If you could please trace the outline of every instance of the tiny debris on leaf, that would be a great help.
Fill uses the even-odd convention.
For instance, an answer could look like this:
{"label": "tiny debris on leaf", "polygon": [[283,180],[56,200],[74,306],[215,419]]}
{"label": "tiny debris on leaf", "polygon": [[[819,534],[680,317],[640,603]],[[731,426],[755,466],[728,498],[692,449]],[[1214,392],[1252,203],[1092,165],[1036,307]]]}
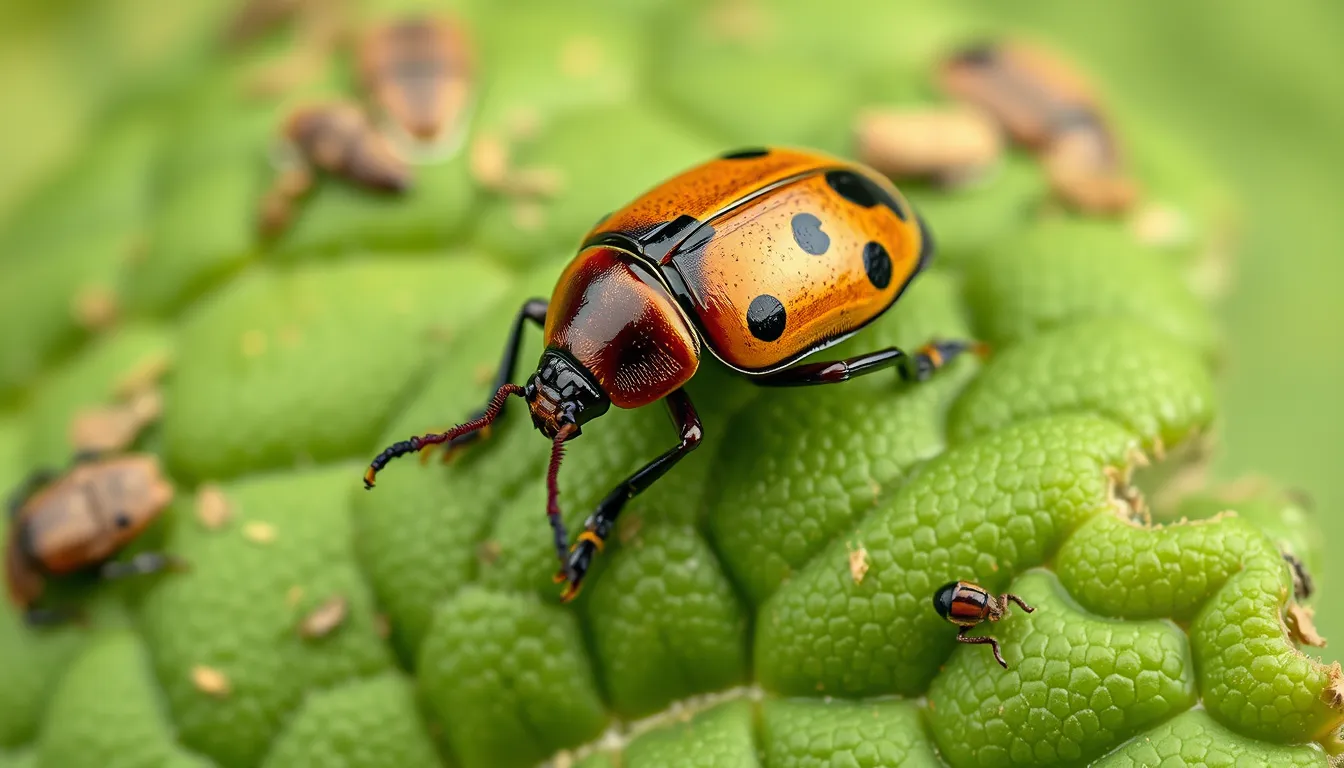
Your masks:
{"label": "tiny debris on leaf", "polygon": [[113,406],[109,407],[91,408],[80,410],[70,422],[69,437],[72,447],[81,451],[106,452],[115,452],[123,450],[133,443],[140,431],[140,424],[135,415],[126,407]]}
{"label": "tiny debris on leaf", "polygon": [[195,500],[195,511],[197,519],[206,529],[217,530],[227,524],[233,515],[230,503],[220,487],[213,484],[207,483],[198,488]]}
{"label": "tiny debris on leaf", "polygon": [[390,622],[386,614],[378,613],[373,617],[374,629],[379,637],[385,639],[389,637],[391,633],[391,627]]}
{"label": "tiny debris on leaf", "polygon": [[492,564],[497,561],[502,552],[501,544],[496,540],[488,539],[481,542],[477,550],[478,557],[480,561],[486,564]]}
{"label": "tiny debris on leaf", "polygon": [[861,544],[857,548],[849,549],[849,555],[848,559],[850,572],[855,584],[861,584],[870,567],[867,558],[867,550]]}
{"label": "tiny debris on leaf", "polygon": [[218,698],[226,697],[231,692],[231,686],[227,677],[219,670],[203,665],[197,665],[192,668],[191,673],[193,684],[199,691]]}
{"label": "tiny debris on leaf", "polygon": [[306,639],[316,639],[326,636],[338,628],[344,621],[348,612],[348,600],[343,596],[337,595],[330,598],[312,611],[303,619],[299,626],[299,634]]}
{"label": "tiny debris on leaf", "polygon": [[173,363],[171,355],[165,351],[159,351],[140,360],[116,382],[114,396],[119,400],[133,400],[136,395],[148,390],[155,389],[157,384],[166,376]]}
{"label": "tiny debris on leaf", "polygon": [[1344,671],[1339,662],[1334,662],[1328,670],[1328,682],[1322,693],[1322,700],[1329,706],[1337,709],[1344,708]]}
{"label": "tiny debris on leaf", "polygon": [[254,521],[246,524],[243,529],[243,535],[252,542],[260,544],[268,544],[274,541],[276,537],[276,530],[274,526],[264,522]]}
{"label": "tiny debris on leaf", "polygon": [[1289,604],[1285,617],[1285,622],[1290,636],[1295,642],[1319,648],[1326,648],[1327,640],[1318,633],[1314,625],[1314,609],[1307,607],[1294,602]]}
{"label": "tiny debris on leaf", "polygon": [[951,186],[970,182],[981,176],[996,164],[1002,153],[1002,138],[997,125],[981,110],[963,106],[937,108],[870,108],[859,115],[855,128],[859,157],[864,163],[893,178],[929,179],[943,185]]}
{"label": "tiny debris on leaf", "polygon": [[301,600],[304,594],[304,590],[302,586],[296,585],[292,585],[286,592],[285,599],[287,605],[291,608],[296,607]]}
{"label": "tiny debris on leaf", "polygon": [[120,309],[116,295],[112,290],[104,286],[87,286],[74,295],[72,309],[75,320],[84,329],[90,331],[106,330],[117,320]]}

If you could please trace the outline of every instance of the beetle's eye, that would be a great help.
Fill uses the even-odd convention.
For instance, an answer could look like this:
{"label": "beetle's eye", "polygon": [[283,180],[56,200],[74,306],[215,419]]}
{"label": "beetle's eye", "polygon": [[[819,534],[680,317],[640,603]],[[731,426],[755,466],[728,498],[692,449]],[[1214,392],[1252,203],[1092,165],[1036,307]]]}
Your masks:
{"label": "beetle's eye", "polygon": [[124,529],[130,527],[131,523],[130,517],[126,513],[122,512],[116,514],[113,520],[116,527],[120,529]]}

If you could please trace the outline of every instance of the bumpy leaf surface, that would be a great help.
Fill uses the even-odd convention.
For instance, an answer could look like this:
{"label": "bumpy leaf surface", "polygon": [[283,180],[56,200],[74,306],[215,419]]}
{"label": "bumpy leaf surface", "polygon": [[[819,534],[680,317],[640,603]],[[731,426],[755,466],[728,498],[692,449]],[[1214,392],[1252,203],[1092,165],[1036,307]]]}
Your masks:
{"label": "bumpy leaf surface", "polygon": [[[66,44],[119,62],[67,97],[110,106],[68,168],[15,209],[0,237],[0,486],[13,487],[34,467],[68,461],[70,420],[83,408],[111,403],[128,373],[164,360],[163,413],[137,445],[162,456],[179,495],[139,547],[163,549],[190,562],[190,571],[83,589],[90,625],[38,631],[0,610],[0,768],[337,768],[740,767],[1326,765],[1344,718],[1343,674],[1308,654],[1301,622],[1329,601],[1298,602],[1285,550],[1312,568],[1325,554],[1309,514],[1270,484],[1179,498],[1217,423],[1218,330],[1206,303],[1199,255],[1221,237],[1221,187],[1160,125],[1116,104],[1144,187],[1183,217],[1189,240],[1153,243],[1133,221],[1061,213],[1035,160],[1014,148],[981,183],[959,188],[903,184],[938,236],[940,257],[890,312],[830,353],[839,356],[951,337],[989,341],[988,359],[962,358],[919,386],[880,374],[835,387],[761,391],[707,359],[690,387],[707,429],[702,447],[629,507],[575,604],[559,604],[543,483],[547,446],[518,409],[454,462],[394,462],[370,494],[358,482],[365,462],[388,442],[451,426],[482,405],[518,305],[549,292],[579,237],[598,218],[673,172],[739,145],[800,144],[852,156],[851,118],[862,106],[940,103],[930,67],[946,47],[977,38],[987,25],[942,3],[689,2],[451,2],[478,47],[477,95],[464,148],[416,167],[412,191],[389,198],[322,177],[283,236],[264,242],[253,227],[278,121],[293,103],[356,91],[346,54],[322,57],[281,96],[257,96],[250,83],[307,42],[292,28],[230,53],[215,44],[226,10],[216,1],[154,9],[155,31],[133,5],[108,4]],[[572,532],[615,484],[676,441],[665,414],[657,407],[608,413],[571,446],[560,479],[563,518]],[[1032,604],[968,632],[1000,642],[1007,670],[933,611],[935,589],[960,578]],[[483,186],[469,146],[486,135],[507,141],[511,165],[550,173],[561,185],[552,198],[526,199]],[[354,25],[432,6],[419,0],[347,3]],[[196,492],[207,484],[222,493],[232,518],[215,528],[197,519]],[[300,631],[334,597],[345,610],[318,638]],[[88,321],[99,301],[118,310],[111,329]],[[521,366],[538,359],[541,335],[528,328]]]}

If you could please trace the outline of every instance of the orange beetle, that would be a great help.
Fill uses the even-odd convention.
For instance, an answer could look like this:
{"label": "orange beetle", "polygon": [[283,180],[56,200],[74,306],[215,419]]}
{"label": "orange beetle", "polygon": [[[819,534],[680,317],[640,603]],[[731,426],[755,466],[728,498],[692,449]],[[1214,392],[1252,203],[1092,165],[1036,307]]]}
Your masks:
{"label": "orange beetle", "polygon": [[[963,341],[934,342],[911,355],[893,347],[841,360],[801,364],[801,360],[850,336],[891,307],[918,272],[928,266],[934,246],[926,226],[891,183],[869,168],[815,152],[778,148],[735,151],[666,181],[597,223],[560,279],[549,303],[537,298],[525,303],[514,322],[491,400],[474,418],[447,432],[415,437],[390,446],[373,460],[364,478],[367,489],[389,460],[433,445],[464,446],[500,415],[510,394],[527,400],[535,427],[553,442],[548,477],[548,515],[562,567],[555,580],[568,582],[562,601],[572,599],[627,501],[642,492],[700,443],[702,426],[683,385],[693,376],[706,349],[735,371],[764,386],[827,385],[892,367],[906,380],[922,380],[974,344]],[[615,407],[634,408],[665,399],[680,433],[679,442],[614,488],[588,519],[572,550],[561,522],[556,479],[564,442],[579,435],[583,424]],[[525,320],[544,326],[545,352],[525,387],[511,383]]]}
{"label": "orange beetle", "polygon": [[969,630],[985,621],[997,622],[1007,614],[1009,601],[1016,602],[1027,614],[1035,611],[1019,596],[1006,593],[996,598],[979,585],[964,581],[954,581],[939,587],[932,600],[936,611],[942,618],[959,627],[957,641],[968,644],[989,644],[997,662],[1006,669],[1008,665],[1002,656],[997,641],[989,637],[971,637],[966,634]]}
{"label": "orange beetle", "polygon": [[6,583],[11,602],[23,610],[30,625],[58,623],[74,616],[68,611],[36,607],[45,590],[45,580],[93,571],[101,579],[116,579],[181,567],[183,563],[163,553],[144,552],[125,562],[110,559],[143,532],[171,502],[174,492],[153,456],[133,455],[105,458],[87,454],[77,458],[74,468],[60,477],[49,471],[37,471],[14,493],[9,504],[10,521],[5,554]]}

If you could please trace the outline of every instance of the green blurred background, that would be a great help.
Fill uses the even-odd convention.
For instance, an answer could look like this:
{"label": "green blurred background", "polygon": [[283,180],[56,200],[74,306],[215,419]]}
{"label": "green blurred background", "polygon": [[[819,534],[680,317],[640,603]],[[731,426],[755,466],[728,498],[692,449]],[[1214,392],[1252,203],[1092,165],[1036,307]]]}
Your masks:
{"label": "green blurred background", "polygon": [[[1000,18],[1004,27],[1041,33],[1084,64],[1116,99],[1164,122],[1167,131],[1194,145],[1235,188],[1244,217],[1232,291],[1219,308],[1231,347],[1222,379],[1224,423],[1215,468],[1220,478],[1260,471],[1312,495],[1317,515],[1335,543],[1344,541],[1344,519],[1334,512],[1344,503],[1344,491],[1337,482],[1344,408],[1334,389],[1344,376],[1344,312],[1334,292],[1344,276],[1338,245],[1344,242],[1344,141],[1344,60],[1338,42],[1344,38],[1344,7],[1336,3],[1233,3],[1138,0],[1112,4],[1020,0],[1014,3],[962,2],[970,10]],[[8,1],[0,4],[0,113],[5,116],[0,144],[0,227],[27,194],[63,164],[94,131],[104,86],[133,71],[152,67],[186,17],[202,13],[198,4],[129,0],[112,13],[110,3]],[[1330,558],[1319,578],[1327,596],[1344,584],[1344,564]],[[1344,636],[1344,613],[1327,610],[1320,623],[1325,636]],[[1325,652],[1326,658],[1341,658],[1338,644]]]}

